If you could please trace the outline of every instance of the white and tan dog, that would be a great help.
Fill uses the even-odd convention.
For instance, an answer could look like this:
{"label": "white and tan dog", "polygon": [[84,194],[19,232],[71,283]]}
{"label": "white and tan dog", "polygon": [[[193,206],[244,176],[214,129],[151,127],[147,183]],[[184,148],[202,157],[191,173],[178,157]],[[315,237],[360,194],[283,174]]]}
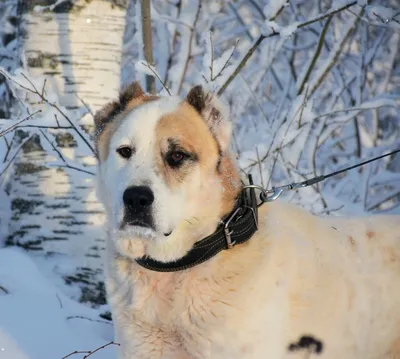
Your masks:
{"label": "white and tan dog", "polygon": [[135,260],[144,256],[163,262],[173,262],[185,256],[195,243],[214,232],[220,222],[234,207],[242,186],[236,167],[228,151],[231,127],[227,116],[216,99],[204,93],[201,87],[195,87],[184,101],[173,97],[161,98],[145,95],[138,84],[133,84],[120,95],[119,100],[109,104],[95,116],[99,165],[98,178],[98,194],[105,207],[108,219],[107,272],[106,284],[116,330],[116,339],[121,345],[120,358],[129,359],[259,359],[304,358],[305,352],[294,349],[307,346],[322,358],[337,359],[351,358],[370,359],[400,358],[400,217],[379,216],[350,219],[324,219],[316,217],[292,205],[276,202],[264,204],[259,212],[259,229],[247,242],[222,251],[207,261],[189,269],[167,273],[153,271],[140,266]]}

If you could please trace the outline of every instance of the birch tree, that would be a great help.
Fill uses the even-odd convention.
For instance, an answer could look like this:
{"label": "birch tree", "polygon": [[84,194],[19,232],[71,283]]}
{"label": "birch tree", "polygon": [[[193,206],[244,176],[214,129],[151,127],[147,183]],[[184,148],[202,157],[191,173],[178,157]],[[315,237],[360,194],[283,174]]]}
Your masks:
{"label": "birch tree", "polygon": [[[12,92],[17,100],[15,118],[25,118],[38,111],[43,116],[37,121],[20,123],[17,130],[21,137],[16,136],[17,132],[8,133],[1,138],[0,152],[5,154],[5,166],[0,166],[1,182],[7,187],[9,206],[13,209],[9,217],[13,217],[4,233],[6,245],[17,245],[29,250],[40,251],[44,254],[53,252],[76,255],[79,264],[77,271],[63,276],[66,282],[85,286],[80,296],[81,300],[100,303],[104,301],[104,291],[99,283],[102,264],[100,258],[104,234],[99,230],[102,223],[102,209],[94,199],[94,187],[92,182],[94,155],[90,137],[93,113],[111,99],[116,97],[120,87],[121,61],[127,1],[88,0],[71,1],[67,0],[47,1],[20,1],[21,12],[19,20],[24,33],[18,48],[23,66],[17,81],[22,87],[11,82]],[[72,169],[90,177],[84,178],[71,174]],[[10,76],[14,69],[4,68]]]}
{"label": "birch tree", "polygon": [[[95,170],[90,137],[82,129],[93,121],[90,113],[115,96],[119,87],[138,79],[144,87],[146,77],[153,77],[158,95],[185,95],[192,86],[200,84],[217,93],[230,108],[234,131],[232,145],[243,175],[252,173],[256,183],[269,188],[333,171],[400,147],[399,82],[400,11],[396,0],[347,1],[243,0],[234,1],[210,0],[153,0],[149,2],[151,15],[143,27],[141,1],[132,1],[122,5],[100,0],[85,2],[60,1],[50,3],[36,3],[26,9],[24,16],[27,32],[23,42],[25,68],[14,76],[6,71],[7,85],[16,96],[18,104],[12,127],[0,140],[0,150],[7,155],[0,172],[9,173],[9,162],[24,144],[14,138],[15,131],[23,130],[39,136],[44,151],[22,155],[30,161],[17,160],[15,175],[11,181],[15,195],[10,192],[13,219],[9,243],[33,250],[53,251],[76,255],[80,267],[77,272],[62,275],[66,282],[80,284],[84,290],[81,299],[96,303],[103,302],[101,283],[93,280],[101,271],[98,258],[102,252],[101,210],[93,194],[89,192]],[[319,214],[400,212],[400,157],[395,155],[308,188],[285,194],[284,200],[294,202]],[[153,47],[153,58],[145,56],[145,41]],[[49,231],[34,227],[38,217]],[[68,133],[71,140],[60,142],[60,133]],[[28,136],[20,140],[32,143]]]}

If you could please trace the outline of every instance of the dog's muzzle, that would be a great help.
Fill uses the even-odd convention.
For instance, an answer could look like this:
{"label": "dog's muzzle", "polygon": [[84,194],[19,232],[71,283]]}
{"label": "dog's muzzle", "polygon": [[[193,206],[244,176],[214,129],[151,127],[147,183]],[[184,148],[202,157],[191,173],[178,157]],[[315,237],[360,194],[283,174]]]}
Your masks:
{"label": "dog's muzzle", "polygon": [[135,226],[139,226],[153,229],[154,231],[154,226],[152,212],[152,205],[154,201],[154,196],[153,192],[149,187],[145,186],[134,186],[127,188],[124,192],[123,196],[124,208],[124,216],[122,226],[123,227],[126,225]]}

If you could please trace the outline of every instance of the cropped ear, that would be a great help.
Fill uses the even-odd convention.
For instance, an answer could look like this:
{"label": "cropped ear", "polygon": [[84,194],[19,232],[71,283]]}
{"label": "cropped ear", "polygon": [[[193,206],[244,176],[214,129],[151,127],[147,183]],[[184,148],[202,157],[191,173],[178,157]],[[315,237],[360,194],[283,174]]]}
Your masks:
{"label": "cropped ear", "polygon": [[232,130],[232,126],[229,120],[229,112],[216,96],[214,96],[211,92],[205,91],[201,85],[198,85],[191,89],[188,94],[186,100],[202,117],[215,137],[219,145],[221,152],[225,152],[228,148]]}
{"label": "cropped ear", "polygon": [[122,106],[126,106],[132,99],[136,98],[143,97],[145,94],[139,83],[140,82],[135,81],[121,91],[119,96],[119,100]]}
{"label": "cropped ear", "polygon": [[120,113],[125,109],[131,100],[138,98],[143,97],[145,93],[138,82],[133,82],[128,86],[120,92],[118,100],[113,101],[107,104],[95,114],[94,118],[95,130],[96,135],[99,136],[103,130],[106,124],[110,122]]}

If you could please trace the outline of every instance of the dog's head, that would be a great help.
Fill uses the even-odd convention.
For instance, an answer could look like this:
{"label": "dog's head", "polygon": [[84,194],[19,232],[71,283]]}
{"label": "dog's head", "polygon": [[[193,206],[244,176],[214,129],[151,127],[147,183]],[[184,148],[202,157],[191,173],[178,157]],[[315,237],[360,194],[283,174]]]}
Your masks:
{"label": "dog's head", "polygon": [[[220,219],[232,209],[241,186],[239,176],[228,151],[231,132],[231,126],[228,115],[219,101],[199,86],[193,88],[185,100],[174,97],[165,97],[147,96],[136,82],[120,94],[120,99],[107,105],[95,115],[96,137],[96,146],[99,164],[97,192],[106,209],[112,237],[116,242],[137,241],[141,243],[143,251],[158,260],[169,261],[182,257],[198,240],[214,231]],[[139,256],[144,253],[130,254]]]}

